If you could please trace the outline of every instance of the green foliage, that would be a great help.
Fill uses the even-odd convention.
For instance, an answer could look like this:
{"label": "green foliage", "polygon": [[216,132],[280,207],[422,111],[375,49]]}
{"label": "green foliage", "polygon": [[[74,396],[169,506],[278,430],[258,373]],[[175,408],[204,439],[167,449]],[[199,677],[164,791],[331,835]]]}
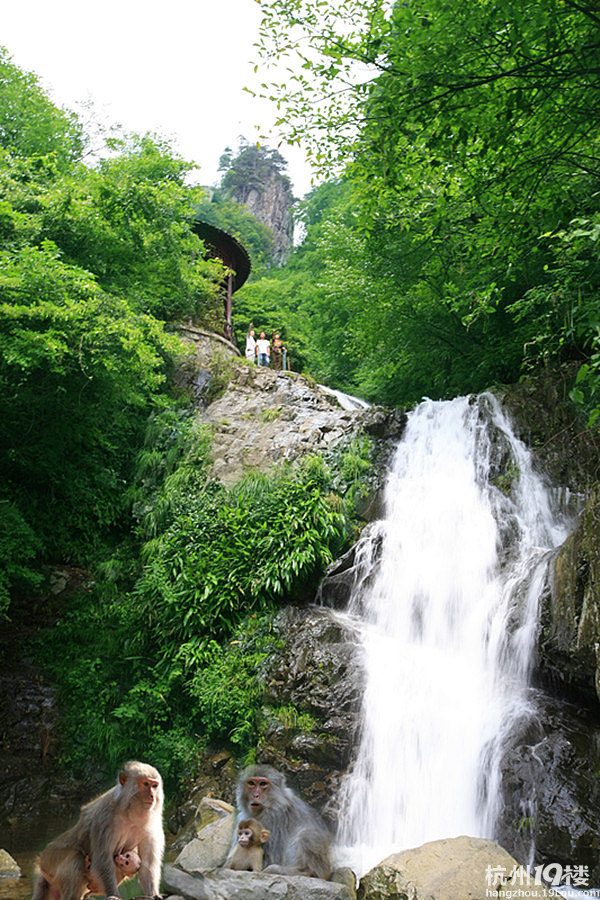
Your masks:
{"label": "green foliage", "polygon": [[84,560],[97,555],[104,543],[116,540],[128,527],[128,487],[132,481],[133,456],[150,409],[169,405],[166,376],[185,349],[175,337],[166,333],[164,320],[180,316],[211,317],[218,299],[222,265],[203,261],[203,247],[191,228],[192,209],[200,193],[184,184],[189,165],[173,154],[165,144],[149,136],[112,141],[110,157],[91,169],[79,161],[82,148],[81,128],[75,117],[56,109],[42,92],[35,77],[22,72],[0,53],[0,241],[0,533],[8,535],[0,567],[2,607],[11,583],[35,583],[40,560]]}
{"label": "green foliage", "polygon": [[50,102],[33,74],[24,72],[14,65],[6,49],[0,46],[0,146],[13,155],[21,157],[44,157],[51,155],[54,162],[60,166],[67,165],[73,160],[79,158],[83,149],[82,129],[75,115],[58,109]]}
{"label": "green foliage", "polygon": [[138,535],[145,540],[151,540],[164,532],[176,516],[185,510],[188,492],[204,489],[207,468],[211,458],[211,436],[209,427],[200,425],[189,407],[184,405],[178,408],[173,406],[152,415],[148,422],[143,446],[138,454],[135,476],[133,515],[138,522]]}
{"label": "green foliage", "polygon": [[35,559],[40,548],[40,542],[33,529],[24,518],[19,509],[7,499],[0,498],[0,618],[7,611],[10,603],[10,586],[22,591],[24,587],[37,588],[41,582],[41,575],[32,568],[31,564]]}
{"label": "green foliage", "polygon": [[163,387],[167,359],[178,344],[164,333],[160,322],[133,310],[125,300],[103,293],[89,274],[62,261],[56,248],[46,242],[42,248],[26,247],[16,252],[0,252],[0,464],[3,490],[38,537],[38,546],[46,552],[69,557],[78,545],[81,551],[91,546],[100,530],[116,525],[124,511],[123,489],[127,475],[128,444],[143,422],[141,410]]}
{"label": "green foliage", "polygon": [[113,143],[113,151],[119,154],[101,162],[96,170],[78,168],[56,185],[56,190],[42,200],[40,215],[41,235],[55,242],[68,260],[94,273],[100,285],[108,292],[127,295],[135,307],[163,319],[191,316],[199,318],[210,315],[217,301],[217,289],[222,273],[220,263],[202,260],[202,244],[190,227],[198,191],[184,186],[184,179],[191,166],[171,154],[167,146],[145,135]]}
{"label": "green foliage", "polygon": [[365,467],[356,460],[368,456],[368,443],[360,442],[328,462],[312,456],[297,468],[283,467],[268,474],[251,474],[229,489],[209,480],[210,438],[186,406],[161,410],[150,417],[143,447],[138,454],[135,483],[131,492],[140,546],[122,546],[118,552],[140,560],[137,570],[127,569],[119,555],[100,569],[92,593],[83,592],[52,630],[52,640],[43,640],[38,652],[60,686],[65,710],[65,762],[77,769],[94,752],[112,766],[125,756],[150,755],[171,782],[185,774],[206,742],[228,742],[240,756],[249,753],[256,737],[261,699],[259,681],[260,663],[273,643],[267,618],[281,603],[312,598],[317,581],[329,562],[343,549],[353,532],[353,485],[364,479]]}
{"label": "green foliage", "polygon": [[301,731],[307,733],[313,732],[316,727],[316,720],[309,713],[299,712],[297,708],[290,704],[284,706],[276,707],[270,709],[270,713],[281,723],[286,731]]}
{"label": "green foliage", "polygon": [[[310,236],[320,268],[317,282],[296,311],[310,312],[311,334],[319,350],[311,355],[311,371],[331,383],[395,405],[477,390],[494,382],[513,380],[537,347],[561,357],[584,356],[584,366],[574,394],[595,414],[596,332],[590,310],[596,285],[591,256],[599,193],[600,153],[596,93],[598,56],[597,13],[593,5],[550,0],[491,4],[472,0],[457,7],[445,0],[410,3],[344,1],[332,7],[315,0],[265,0],[259,50],[263,62],[286,69],[283,80],[262,87],[281,107],[280,129],[290,142],[308,141],[313,161],[328,173],[343,170],[353,192],[355,216],[351,220],[334,196],[325,194]],[[550,235],[581,232],[567,251],[564,237],[560,264]],[[562,290],[571,295],[580,278],[583,301],[556,298]]]}
{"label": "green foliage", "polygon": [[279,418],[282,412],[282,408],[269,408],[264,410],[263,410],[260,417],[262,422],[266,423],[275,421]]}
{"label": "green foliage", "polygon": [[546,268],[547,280],[528,291],[510,307],[517,321],[532,319],[537,323],[537,332],[532,335],[527,346],[526,362],[530,368],[543,359],[574,354],[585,359],[579,369],[571,397],[588,411],[590,425],[594,423],[600,414],[600,316],[598,299],[600,295],[600,213],[595,212],[590,217],[572,219],[568,226],[542,238],[550,245],[550,261]]}
{"label": "green foliage", "polygon": [[221,647],[215,644],[211,645],[206,665],[191,682],[190,691],[202,717],[204,735],[208,742],[228,741],[234,748],[238,756],[246,755],[256,743],[263,694],[259,681],[262,661],[279,645],[270,630],[270,617],[249,617],[229,643]]}
{"label": "green foliage", "polygon": [[249,144],[242,139],[239,147],[237,156],[233,158],[221,157],[222,168],[226,168],[221,183],[221,187],[224,193],[232,197],[240,204],[245,204],[250,194],[255,191],[262,193],[269,182],[275,179],[281,182],[291,201],[291,183],[288,177],[283,173],[288,164],[278,151],[259,144]]}
{"label": "green foliage", "polygon": [[147,564],[132,596],[132,603],[147,623],[149,636],[157,650],[168,640],[168,659],[177,646],[176,657],[188,668],[210,639],[220,640],[227,636],[243,615],[272,607],[275,601],[303,599],[344,541],[345,523],[343,514],[333,509],[319,488],[301,469],[293,476],[284,471],[276,476],[250,476],[227,495],[222,488],[208,483],[204,491],[195,491],[167,530],[143,552]]}

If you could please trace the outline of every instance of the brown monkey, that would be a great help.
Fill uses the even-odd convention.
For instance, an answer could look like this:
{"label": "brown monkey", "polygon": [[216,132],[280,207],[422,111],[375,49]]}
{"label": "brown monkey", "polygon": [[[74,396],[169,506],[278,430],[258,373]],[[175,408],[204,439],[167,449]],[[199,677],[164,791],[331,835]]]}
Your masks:
{"label": "brown monkey", "polygon": [[299,874],[328,879],[331,872],[330,854],[331,846],[331,835],[317,814],[287,786],[284,776],[271,766],[250,766],[243,772],[237,786],[237,804],[242,816],[256,819],[271,833],[264,849],[265,871],[286,874]]}
{"label": "brown monkey", "polygon": [[[119,884],[126,878],[133,877],[139,870],[141,864],[141,860],[138,853],[134,850],[128,850],[115,854],[114,861],[116,872],[117,883]],[[85,860],[85,868],[87,875],[87,887],[86,894],[102,894],[103,890],[102,885],[95,883],[90,873],[91,867],[91,860],[86,855]]]}
{"label": "brown monkey", "polygon": [[239,822],[237,826],[236,844],[227,861],[225,867],[241,871],[250,871],[257,872],[262,870],[263,858],[263,850],[262,846],[267,840],[269,836],[269,831],[261,826],[260,822],[254,819],[244,819]]}
{"label": "brown monkey", "polygon": [[[115,786],[83,807],[77,824],[49,844],[42,853],[39,860],[40,874],[34,889],[32,900],[81,900],[88,890],[88,881],[96,888],[100,886],[107,897],[120,897],[117,887],[122,867],[116,868],[115,857],[122,853],[124,848],[136,848],[140,861],[138,876],[144,894],[153,897],[158,895],[164,844],[162,821],[163,793],[161,776],[154,767],[138,762],[128,762],[122,768]],[[86,856],[91,860],[90,870],[86,871]]]}

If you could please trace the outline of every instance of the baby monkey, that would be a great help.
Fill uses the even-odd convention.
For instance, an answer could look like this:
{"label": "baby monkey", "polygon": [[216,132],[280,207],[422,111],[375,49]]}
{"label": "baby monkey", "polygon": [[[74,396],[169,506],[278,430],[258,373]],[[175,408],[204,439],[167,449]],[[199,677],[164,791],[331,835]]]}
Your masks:
{"label": "baby monkey", "polygon": [[268,839],[270,832],[262,826],[260,822],[254,819],[245,819],[238,822],[236,844],[225,864],[225,867],[241,871],[249,871],[258,872],[262,870],[263,858],[263,850],[262,846]]}
{"label": "baby monkey", "polygon": [[[141,864],[141,860],[138,853],[134,849],[127,851],[124,850],[114,855],[114,861],[117,879],[118,884],[125,878],[131,877],[138,872]],[[85,875],[87,882],[87,886],[86,897],[90,894],[103,894],[102,885],[97,883],[93,878],[90,871],[91,867],[91,861],[88,855],[85,858]]]}

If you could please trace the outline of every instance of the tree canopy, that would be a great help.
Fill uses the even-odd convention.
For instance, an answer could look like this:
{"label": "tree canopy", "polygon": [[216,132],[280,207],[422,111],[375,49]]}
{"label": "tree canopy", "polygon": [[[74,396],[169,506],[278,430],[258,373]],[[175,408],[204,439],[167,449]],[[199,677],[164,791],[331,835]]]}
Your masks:
{"label": "tree canopy", "polygon": [[343,321],[345,347],[357,363],[346,379],[372,397],[398,403],[418,399],[420,392],[442,397],[518,377],[522,365],[553,356],[583,360],[578,391],[594,406],[598,389],[596,305],[599,148],[597,103],[600,50],[596,5],[549,0],[522,3],[469,0],[458,8],[444,0],[392,4],[378,0],[367,4],[346,0],[332,7],[314,0],[265,0],[259,50],[264,64],[286,68],[285,79],[266,84],[264,92],[281,107],[280,127],[290,142],[308,141],[313,160],[329,173],[336,166],[351,183],[358,220],[344,229],[324,225],[321,245],[327,312],[334,330]]}
{"label": "tree canopy", "polygon": [[225,195],[235,198],[238,203],[243,205],[252,191],[262,192],[273,178],[277,178],[289,193],[291,198],[291,182],[285,171],[287,167],[287,162],[277,150],[264,145],[252,144],[242,140],[236,156],[226,153],[221,157],[220,168],[224,173],[221,182],[221,189]]}
{"label": "tree canopy", "polygon": [[203,260],[203,247],[191,229],[193,205],[199,194],[183,184],[189,165],[171,153],[165,144],[149,136],[126,138],[112,147],[112,155],[91,168],[82,162],[83,139],[76,117],[58,110],[47,98],[33,75],[22,73],[3,52],[1,62],[0,165],[0,511],[0,606],[8,603],[8,586],[15,581],[38,578],[29,564],[36,556],[84,559],[99,538],[120,527],[126,507],[126,488],[131,475],[132,447],[152,404],[163,402],[166,373],[183,347],[165,331],[165,323],[187,315],[207,314],[215,307],[222,266]]}

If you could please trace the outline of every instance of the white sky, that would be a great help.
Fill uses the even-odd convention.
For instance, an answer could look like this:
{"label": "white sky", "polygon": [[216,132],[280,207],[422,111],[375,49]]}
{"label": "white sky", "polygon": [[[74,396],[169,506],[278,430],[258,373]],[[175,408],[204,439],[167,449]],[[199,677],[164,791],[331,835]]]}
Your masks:
{"label": "white sky", "polygon": [[[257,54],[252,45],[257,38],[261,12],[259,0],[95,0],[1,0],[0,44],[6,47],[16,65],[27,71],[33,71],[55,104],[80,112],[77,103],[92,100],[98,117],[110,123],[120,123],[127,132],[157,132],[171,140],[175,150],[201,166],[196,180],[205,185],[216,183],[218,159],[227,145],[236,151],[241,134],[251,142],[276,119],[275,105],[254,99],[242,88],[260,84],[265,78],[263,72],[253,73]],[[279,149],[286,160],[296,196],[301,196],[310,189],[311,174],[301,150],[283,145]],[[277,138],[265,142],[276,148]]]}

